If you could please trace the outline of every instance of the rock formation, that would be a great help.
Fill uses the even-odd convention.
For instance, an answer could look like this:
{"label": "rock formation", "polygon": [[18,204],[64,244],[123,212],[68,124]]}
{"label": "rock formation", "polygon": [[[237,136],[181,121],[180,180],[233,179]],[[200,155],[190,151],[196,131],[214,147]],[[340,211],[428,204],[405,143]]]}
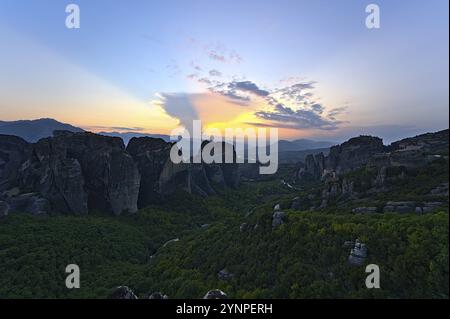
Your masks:
{"label": "rock formation", "polygon": [[148,299],[169,299],[169,297],[161,292],[155,292],[151,294],[150,294]]}
{"label": "rock formation", "polygon": [[9,205],[8,203],[1,201],[0,202],[0,218],[8,215],[10,206]]}
{"label": "rock formation", "polygon": [[[333,146],[327,157],[321,154],[307,156],[304,164],[300,166],[294,175],[294,182],[321,181],[321,201],[320,208],[325,208],[338,201],[354,200],[366,195],[388,191],[390,186],[399,183],[415,170],[426,167],[436,161],[444,159],[448,161],[449,129],[437,132],[425,134],[395,142],[388,146],[383,145],[382,140],[376,137],[368,136],[355,137],[340,145]],[[429,196],[448,196],[448,183],[443,183],[430,190]],[[416,207],[401,205],[396,208],[388,204],[384,211],[414,212]]]}
{"label": "rock formation", "polygon": [[354,247],[351,249],[350,254],[348,258],[349,264],[357,266],[362,265],[365,261],[367,257],[367,249],[366,245],[360,242],[359,239],[356,239]]}
{"label": "rock formation", "polygon": [[218,272],[217,276],[219,280],[228,281],[232,279],[233,278],[233,274],[229,272],[226,268],[224,268]]}
{"label": "rock formation", "polygon": [[[134,213],[140,208],[165,199],[178,189],[182,189],[190,193],[205,196],[215,194],[215,188],[237,187],[239,183],[239,171],[237,163],[209,164],[202,163],[194,164],[173,164],[169,156],[172,145],[161,139],[145,137],[132,139],[126,149],[122,140],[116,137],[109,137],[85,132],[77,133],[65,131],[55,131],[53,137],[41,139],[37,143],[31,144],[16,136],[0,135],[0,200],[3,204],[2,212],[22,211],[39,214],[52,212],[66,214],[86,214],[90,211],[108,212],[115,215]],[[231,145],[232,156],[235,160],[235,152]],[[230,148],[228,144],[223,146]]]}
{"label": "rock formation", "polygon": [[272,218],[272,228],[275,228],[283,224],[285,220],[286,216],[284,212],[279,211],[275,211]]}
{"label": "rock formation", "polygon": [[377,207],[357,207],[352,210],[353,213],[360,214],[367,214],[376,213],[377,211]]}
{"label": "rock formation", "polygon": [[130,288],[126,286],[120,286],[118,287],[117,287],[112,291],[108,297],[108,299],[138,299],[138,298]]}
{"label": "rock formation", "polygon": [[214,290],[211,290],[207,292],[203,298],[204,299],[227,299],[227,295],[222,291],[218,289]]}

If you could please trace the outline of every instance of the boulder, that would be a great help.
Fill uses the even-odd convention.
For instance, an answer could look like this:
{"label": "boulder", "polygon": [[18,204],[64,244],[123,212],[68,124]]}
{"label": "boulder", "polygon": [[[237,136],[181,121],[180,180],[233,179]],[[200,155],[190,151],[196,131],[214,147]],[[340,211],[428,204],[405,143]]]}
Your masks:
{"label": "boulder", "polygon": [[204,299],[227,299],[227,295],[222,291],[218,289],[214,290],[211,290],[207,292],[203,298]]}
{"label": "boulder", "polygon": [[240,226],[240,232],[245,232],[248,228],[248,224],[246,223],[242,223]]}
{"label": "boulder", "polygon": [[108,297],[108,299],[138,299],[138,298],[130,288],[126,286],[120,286],[118,287],[117,287],[112,291]]}
{"label": "boulder", "polygon": [[233,274],[232,274],[225,268],[218,272],[217,276],[219,280],[228,281],[232,279],[233,278]]}
{"label": "boulder", "polygon": [[166,295],[161,292],[155,292],[151,294],[150,294],[148,299],[169,299],[167,295]]}
{"label": "boulder", "polygon": [[449,183],[443,183],[434,188],[430,191],[430,195],[441,196],[449,196]]}
{"label": "boulder", "polygon": [[285,220],[286,216],[285,212],[277,211],[275,212],[274,213],[272,219],[272,228],[275,228],[283,224]]}
{"label": "boulder", "polygon": [[358,214],[367,214],[376,213],[377,211],[377,207],[359,207],[352,209],[352,212]]}
{"label": "boulder", "polygon": [[367,247],[357,239],[356,239],[354,247],[351,249],[350,254],[348,258],[348,260],[351,265],[358,266],[362,265],[365,261],[367,257]]}
{"label": "boulder", "polygon": [[407,213],[412,213],[416,212],[416,203],[412,201],[388,201],[384,207],[382,212]]}
{"label": "boulder", "polygon": [[442,202],[425,202],[422,208],[422,213],[429,213],[438,211],[441,207],[442,208],[446,206],[446,204]]}

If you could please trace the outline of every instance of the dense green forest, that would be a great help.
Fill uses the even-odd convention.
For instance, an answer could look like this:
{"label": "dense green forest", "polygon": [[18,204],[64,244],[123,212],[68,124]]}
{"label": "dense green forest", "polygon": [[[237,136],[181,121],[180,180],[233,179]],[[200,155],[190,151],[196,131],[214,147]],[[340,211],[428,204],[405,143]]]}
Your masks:
{"label": "dense green forest", "polygon": [[[201,298],[208,290],[220,288],[232,298],[448,298],[448,213],[444,211],[422,215],[412,214],[379,214],[357,215],[347,211],[302,211],[286,209],[287,218],[283,225],[272,230],[273,204],[286,202],[303,191],[287,189],[277,180],[243,184],[239,190],[204,199],[180,193],[165,205],[143,209],[136,215],[115,217],[98,214],[87,216],[55,216],[39,217],[22,214],[11,214],[0,221],[0,298],[105,298],[115,286],[128,285],[140,298],[160,290],[172,298]],[[367,245],[369,253],[365,264],[374,263],[379,265],[381,274],[381,289],[366,289],[365,284],[365,266],[351,266],[348,262],[349,249],[343,243],[357,238]],[[73,263],[79,265],[81,272],[81,288],[70,290],[65,287],[65,266]],[[217,273],[224,268],[232,275],[227,281],[219,279]],[[180,239],[163,246],[168,240]]]}

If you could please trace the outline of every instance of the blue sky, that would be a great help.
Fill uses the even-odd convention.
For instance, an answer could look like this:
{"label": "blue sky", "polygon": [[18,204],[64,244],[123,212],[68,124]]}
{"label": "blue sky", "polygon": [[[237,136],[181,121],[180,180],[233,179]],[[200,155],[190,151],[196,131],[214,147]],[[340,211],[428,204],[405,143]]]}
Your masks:
{"label": "blue sky", "polygon": [[[3,48],[0,53],[0,84],[2,119],[7,120],[22,118],[51,117],[85,127],[128,127],[150,132],[166,132],[187,114],[194,114],[211,125],[236,126],[240,123],[280,127],[287,138],[304,137],[339,140],[358,134],[376,134],[388,141],[399,137],[448,127],[448,1],[363,1],[359,0],[325,1],[228,1],[202,0],[180,1],[101,0],[57,1],[53,0],[27,1],[0,0],[0,39]],[[70,3],[78,4],[81,11],[81,29],[70,30],[65,27],[65,6]],[[381,11],[381,29],[370,30],[365,27],[365,6],[370,3],[378,4]],[[295,103],[284,98],[292,85],[311,83],[293,98],[309,98],[309,104]],[[267,92],[267,96],[255,94],[254,87]]]}

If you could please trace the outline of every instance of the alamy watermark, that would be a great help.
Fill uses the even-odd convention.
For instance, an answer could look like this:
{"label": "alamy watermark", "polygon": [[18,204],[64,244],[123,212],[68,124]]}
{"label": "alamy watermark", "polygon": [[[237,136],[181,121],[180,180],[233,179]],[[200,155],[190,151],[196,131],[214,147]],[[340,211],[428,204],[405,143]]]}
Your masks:
{"label": "alamy watermark", "polygon": [[66,266],[65,272],[70,274],[66,277],[65,284],[68,289],[72,289],[76,288],[76,289],[80,288],[80,269],[78,265],[74,264],[70,264]]}
{"label": "alamy watermark", "polygon": [[370,14],[366,17],[365,24],[368,29],[379,29],[380,27],[380,9],[378,5],[376,4],[369,4],[368,6],[367,4],[365,11]]}
{"label": "alamy watermark", "polygon": [[378,265],[374,264],[369,264],[368,266],[367,264],[365,271],[366,273],[370,273],[366,278],[365,282],[366,286],[369,290],[374,288],[379,289],[380,287],[380,270]]}
{"label": "alamy watermark", "polygon": [[238,128],[226,128],[223,135],[222,131],[216,128],[202,129],[202,125],[200,120],[194,120],[191,131],[183,127],[179,127],[173,130],[171,134],[171,140],[176,142],[172,147],[170,154],[171,161],[176,164],[183,163],[204,163],[208,164],[217,163],[260,163],[259,174],[273,174],[277,172],[278,168],[278,128],[248,128],[244,129]]}
{"label": "alamy watermark", "polygon": [[69,14],[66,18],[65,23],[66,27],[69,29],[79,29],[80,27],[80,9],[78,5],[76,4],[70,4],[66,6],[65,11],[65,12]]}

